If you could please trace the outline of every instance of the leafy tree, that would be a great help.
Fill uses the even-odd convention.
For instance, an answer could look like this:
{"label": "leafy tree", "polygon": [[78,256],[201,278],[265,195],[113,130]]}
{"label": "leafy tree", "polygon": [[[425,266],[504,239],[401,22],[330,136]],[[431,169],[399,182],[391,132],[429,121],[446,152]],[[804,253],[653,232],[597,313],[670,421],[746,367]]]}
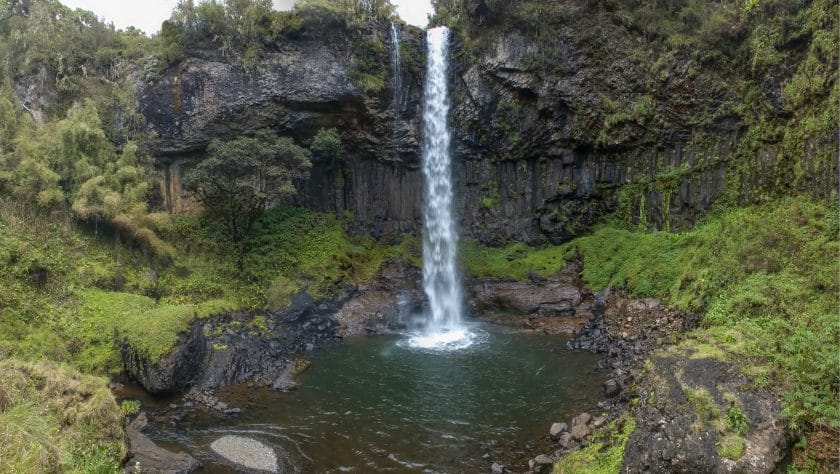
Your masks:
{"label": "leafy tree", "polygon": [[242,137],[224,142],[216,139],[208,146],[208,157],[186,173],[185,184],[203,206],[208,216],[221,223],[227,238],[234,246],[240,271],[244,268],[244,257],[249,247],[249,237],[256,219],[270,205],[284,201],[297,193],[293,181],[307,177],[311,165],[309,151],[293,143],[290,139],[264,132],[252,137]]}
{"label": "leafy tree", "polygon": [[320,129],[315,136],[310,146],[310,150],[316,158],[334,161],[340,159],[343,154],[343,148],[341,139],[335,127],[327,129]]}
{"label": "leafy tree", "polygon": [[[153,252],[157,256],[168,260],[174,256],[174,250],[150,229],[147,202],[151,166],[148,157],[139,152],[136,142],[127,141],[119,154],[103,132],[95,102],[87,101],[70,109],[64,119],[38,129],[28,126],[22,116],[9,153],[0,150],[0,186],[13,195],[22,203],[34,203],[36,208],[43,211],[70,210],[75,217],[93,223],[98,231],[99,223],[108,223],[119,232]],[[0,95],[0,114],[5,114],[4,100]],[[0,143],[6,137],[0,134]]]}

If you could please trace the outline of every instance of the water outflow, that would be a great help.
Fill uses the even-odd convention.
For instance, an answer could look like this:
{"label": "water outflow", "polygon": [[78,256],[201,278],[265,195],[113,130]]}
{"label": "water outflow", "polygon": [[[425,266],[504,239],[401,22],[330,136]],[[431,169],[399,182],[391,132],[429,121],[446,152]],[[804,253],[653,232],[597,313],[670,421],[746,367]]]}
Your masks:
{"label": "water outflow", "polygon": [[451,175],[450,134],[447,124],[449,101],[447,82],[449,29],[443,27],[427,30],[427,42],[428,50],[423,121],[424,126],[423,169],[425,181],[425,207],[424,211],[425,229],[423,243],[423,276],[424,290],[429,302],[429,313],[425,333],[412,339],[414,345],[430,348],[451,348],[462,347],[471,343],[471,336],[461,325],[463,303],[461,286],[456,264],[457,246],[457,234],[452,211],[453,193]]}

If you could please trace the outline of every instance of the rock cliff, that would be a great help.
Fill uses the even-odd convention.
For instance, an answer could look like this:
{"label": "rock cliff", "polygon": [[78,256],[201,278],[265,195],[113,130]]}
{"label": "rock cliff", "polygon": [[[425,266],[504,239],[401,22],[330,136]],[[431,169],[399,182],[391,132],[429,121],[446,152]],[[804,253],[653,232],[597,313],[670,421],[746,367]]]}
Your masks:
{"label": "rock cliff", "polygon": [[[469,24],[484,31],[471,45],[463,43],[477,32],[453,30],[451,76],[454,167],[459,223],[465,238],[496,244],[511,241],[559,243],[583,233],[605,213],[615,211],[628,222],[660,229],[689,227],[722,198],[734,203],[750,202],[781,189],[828,197],[837,189],[836,133],[793,137],[798,151],[795,155],[772,140],[756,140],[735,110],[739,92],[727,75],[682,49],[655,52],[641,33],[589,12],[584,2],[570,2],[563,23],[555,26],[549,46],[526,25],[491,22],[473,11]],[[306,145],[320,127],[337,127],[346,151],[340,162],[315,162],[310,180],[300,184],[299,203],[313,210],[351,214],[357,231],[388,239],[419,231],[421,224],[422,177],[419,169],[424,45],[423,31],[409,27],[401,28],[399,49],[404,62],[397,81],[389,64],[392,50],[388,24],[379,20],[358,31],[334,29],[284,39],[271,47],[257,66],[245,69],[236,57],[209,50],[192,51],[187,58],[141,88],[139,95],[142,112],[159,137],[157,152],[165,175],[161,188],[163,202],[175,212],[189,206],[179,180],[185,165],[198,158],[212,138],[230,138],[268,126]],[[372,93],[353,82],[352,68],[362,57],[354,44],[362,39],[385,46],[368,52],[385,69],[386,87]],[[763,103],[781,118],[786,113],[778,93],[783,76],[759,76]],[[799,58],[808,42],[790,46]]]}

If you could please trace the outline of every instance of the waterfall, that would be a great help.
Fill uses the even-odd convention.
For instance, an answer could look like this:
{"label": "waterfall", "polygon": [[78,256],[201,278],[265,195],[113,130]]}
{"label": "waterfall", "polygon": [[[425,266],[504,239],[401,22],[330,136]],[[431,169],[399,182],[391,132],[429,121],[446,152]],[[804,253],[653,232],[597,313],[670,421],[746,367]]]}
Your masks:
{"label": "waterfall", "polygon": [[397,133],[399,128],[400,118],[401,86],[400,53],[399,26],[391,22],[390,32],[392,51],[393,96],[392,101],[392,106],[394,114],[394,120],[392,128],[392,146],[395,157],[398,154],[397,149],[398,140]]}
{"label": "waterfall", "polygon": [[395,24],[391,22],[390,33],[392,48],[393,89],[393,107],[396,115],[399,111],[399,103],[401,98],[400,93],[401,85],[400,52],[399,27]]}
{"label": "waterfall", "polygon": [[447,119],[450,106],[447,81],[449,30],[443,26],[427,30],[427,43],[428,49],[423,118],[423,128],[424,136],[422,166],[425,183],[425,194],[423,250],[423,286],[429,305],[425,333],[412,339],[416,346],[434,348],[456,348],[471,344],[471,336],[461,325],[463,304],[461,284],[456,263],[457,251],[457,234],[453,216],[453,189],[451,175],[450,132],[447,125]]}

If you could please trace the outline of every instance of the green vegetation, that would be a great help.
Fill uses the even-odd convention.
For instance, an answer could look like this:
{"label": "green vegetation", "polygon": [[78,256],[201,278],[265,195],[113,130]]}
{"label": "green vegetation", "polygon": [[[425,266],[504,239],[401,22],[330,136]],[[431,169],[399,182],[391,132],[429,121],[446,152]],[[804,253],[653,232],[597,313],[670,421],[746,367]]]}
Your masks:
{"label": "green vegetation", "polygon": [[0,471],[20,473],[69,472],[119,472],[118,461],[126,455],[123,440],[123,415],[107,387],[104,379],[81,374],[65,367],[50,362],[28,363],[11,360],[0,360],[0,378],[3,382],[0,396]]}
{"label": "green vegetation", "polygon": [[636,418],[628,417],[620,419],[620,429],[615,423],[611,423],[602,437],[606,437],[603,441],[593,442],[582,449],[568,454],[555,464],[553,470],[553,474],[616,474],[620,472],[626,445],[636,426]]}
{"label": "green vegetation", "polygon": [[723,436],[718,442],[716,446],[719,454],[723,457],[732,460],[737,460],[742,457],[745,449],[745,441],[743,437],[736,434],[729,433]]}
{"label": "green vegetation", "polygon": [[523,243],[515,243],[503,248],[491,248],[469,241],[462,244],[461,251],[463,265],[467,273],[474,277],[511,278],[522,280],[528,279],[530,272],[543,277],[550,276],[565,265],[568,257],[569,248],[561,246],[538,249],[533,248]]}
{"label": "green vegetation", "polygon": [[235,250],[240,271],[244,269],[244,259],[249,247],[251,233],[255,223],[269,204],[283,203],[296,193],[294,181],[306,178],[311,167],[309,152],[288,138],[279,138],[265,131],[254,137],[242,137],[226,142],[214,139],[208,147],[208,156],[188,171],[185,177],[185,186],[203,206],[206,214],[220,223],[227,241],[231,243]]}
{"label": "green vegetation", "polygon": [[520,121],[519,112],[520,106],[516,100],[502,100],[497,104],[496,119],[499,127],[503,132],[507,140],[511,145],[515,146],[519,144],[521,140],[521,134],[519,128]]}
{"label": "green vegetation", "polygon": [[120,409],[125,416],[133,416],[139,413],[140,409],[140,403],[135,400],[123,400],[120,404]]}
{"label": "green vegetation", "polygon": [[374,277],[384,258],[400,256],[400,249],[381,246],[369,239],[351,239],[334,216],[311,213],[302,209],[272,209],[255,221],[251,251],[246,256],[245,272],[238,271],[236,256],[228,252],[221,228],[197,218],[184,215],[160,230],[178,251],[174,262],[162,265],[131,246],[123,246],[112,236],[74,231],[67,221],[55,223],[37,214],[23,213],[7,202],[0,214],[0,262],[7,270],[0,278],[0,355],[34,359],[43,357],[66,362],[86,372],[112,374],[122,371],[115,339],[126,339],[153,359],[167,352],[192,320],[237,309],[279,310],[288,304],[290,296],[304,288],[316,297],[333,295],[346,283],[362,282]]}
{"label": "green vegetation", "polygon": [[556,272],[576,253],[583,259],[583,280],[593,288],[619,287],[636,296],[664,298],[673,307],[693,311],[705,311],[702,327],[688,336],[702,343],[693,348],[717,357],[747,357],[751,364],[762,369],[751,370],[762,380],[771,369],[778,374],[785,396],[784,414],[791,427],[806,432],[840,425],[836,358],[840,328],[837,319],[840,284],[836,266],[838,251],[838,209],[803,198],[786,198],[755,207],[720,210],[691,230],[679,233],[649,233],[608,226],[598,228],[590,236],[582,237],[562,246],[535,249],[519,244],[496,250],[469,243],[464,250],[464,266],[471,275],[525,279],[530,270],[543,276]]}
{"label": "green vegetation", "polygon": [[[616,78],[616,60],[629,59],[621,64],[621,85],[592,83],[593,90],[603,93],[599,105],[588,101],[568,113],[570,136],[584,146],[594,145],[608,155],[614,151],[626,161],[628,151],[639,148],[672,147],[676,141],[686,141],[708,151],[716,141],[710,138],[737,121],[745,130],[729,159],[727,204],[742,205],[744,200],[760,202],[819,187],[836,161],[834,145],[815,152],[810,143],[828,140],[837,134],[840,98],[837,25],[836,0],[804,1],[771,0],[735,2],[712,2],[697,0],[654,2],[637,0],[568,2],[477,0],[436,0],[434,22],[451,26],[461,39],[465,59],[485,58],[502,31],[521,34],[534,45],[524,65],[548,86],[569,75],[569,47],[575,48],[591,61],[582,72],[606,78]],[[657,190],[656,183],[636,182],[641,176],[631,176],[634,189],[623,190],[640,209],[642,225],[649,223],[644,211],[646,191]],[[777,161],[763,170],[760,184],[751,179],[756,170],[755,156],[772,148]],[[496,120],[492,127],[482,123],[470,123],[471,133],[499,132],[515,137],[505,120]],[[830,194],[834,186],[826,186],[818,192]],[[663,192],[665,208],[670,204],[670,196]],[[511,150],[512,158],[526,157]],[[668,231],[667,212],[662,227]],[[675,140],[674,134],[690,138]]]}
{"label": "green vegetation", "polygon": [[389,70],[387,66],[383,39],[380,34],[370,36],[362,36],[353,40],[351,47],[354,59],[350,72],[350,77],[354,84],[370,95],[381,92],[387,83]]}
{"label": "green vegetation", "polygon": [[319,129],[312,141],[310,148],[311,153],[315,159],[327,160],[334,162],[341,159],[344,153],[342,142],[340,136],[335,128]]}
{"label": "green vegetation", "polygon": [[[178,3],[171,17],[163,23],[160,34],[156,38],[155,53],[147,59],[148,69],[153,73],[158,73],[174,63],[183,59],[187,51],[202,48],[219,48],[224,54],[240,58],[242,66],[255,69],[267,49],[272,48],[276,42],[290,36],[321,35],[333,29],[360,32],[370,22],[394,17],[394,8],[388,0],[357,1],[343,0],[304,0],[297,3],[292,11],[273,11],[271,0],[203,0],[198,2],[187,0]],[[354,65],[355,79],[368,86],[362,88],[367,91],[381,89],[378,76],[373,70],[380,71],[379,59],[368,55],[356,56],[359,63]],[[353,45],[363,45],[367,39],[360,33]],[[369,52],[367,48],[355,52]]]}

